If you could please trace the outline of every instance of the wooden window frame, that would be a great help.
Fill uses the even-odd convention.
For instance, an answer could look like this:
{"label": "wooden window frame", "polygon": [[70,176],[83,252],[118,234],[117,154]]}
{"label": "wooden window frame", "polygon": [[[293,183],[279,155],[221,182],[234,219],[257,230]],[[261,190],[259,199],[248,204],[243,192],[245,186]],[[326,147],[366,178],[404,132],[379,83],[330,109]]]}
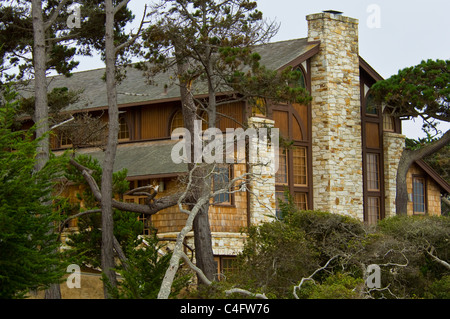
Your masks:
{"label": "wooden window frame", "polygon": [[[381,189],[381,185],[380,164],[380,155],[376,153],[372,153],[368,152],[367,154],[366,152],[366,161],[367,183],[367,188],[368,192],[379,192]],[[369,165],[374,163],[368,159],[372,155],[375,159],[375,163],[376,167],[371,167],[371,165]],[[372,188],[370,187],[372,182],[374,182],[377,184],[377,188]],[[375,174],[376,179],[375,180],[371,179],[368,178],[372,177],[372,175],[374,172]],[[375,168],[375,171],[372,169]]]}
{"label": "wooden window frame", "polygon": [[[425,176],[421,175],[413,175],[412,178],[412,198],[413,214],[416,215],[426,215],[428,211],[427,185],[427,179]],[[422,180],[423,182],[423,205],[424,211],[416,211],[416,202],[415,181],[417,180]]]}
{"label": "wooden window frame", "polygon": [[[295,188],[296,187],[308,187],[308,148],[304,146],[294,146],[292,149],[292,170],[291,168],[292,174],[292,182]],[[301,176],[302,180],[304,178],[306,183],[302,184],[295,184],[296,180],[295,171],[296,173],[295,167],[295,163],[294,158],[295,160],[294,154],[296,149],[300,149],[304,150],[304,159],[305,163],[304,172],[306,174]]]}
{"label": "wooden window frame", "polygon": [[[366,73],[361,73],[361,80],[360,91],[361,101],[361,115],[362,141],[363,179],[363,200],[364,220],[367,224],[369,221],[369,204],[370,198],[377,198],[379,205],[379,219],[385,219],[385,201],[384,168],[383,131],[383,112],[379,108],[377,114],[371,114],[366,112],[368,100],[371,93],[369,88],[366,94],[365,86],[371,87],[375,82],[373,79],[367,77]],[[367,159],[367,154],[377,154],[378,158],[378,167],[379,189],[369,189],[368,181],[369,173],[367,167],[368,166]],[[368,146],[367,135],[367,123],[374,123],[378,124],[378,143],[374,143],[371,147]],[[373,147],[377,144],[378,144],[378,147]]]}
{"label": "wooden window frame", "polygon": [[281,163],[280,158],[283,157],[285,158],[283,167],[285,168],[284,172],[281,176],[285,177],[285,182],[278,182],[277,179],[277,175],[279,178],[280,174],[277,172],[275,175],[275,183],[278,185],[288,186],[289,184],[289,158],[288,149],[284,148],[279,148],[278,158],[279,158],[279,170],[282,168],[280,164]]}
{"label": "wooden window frame", "polygon": [[[57,137],[58,135],[58,139],[57,139],[59,146],[59,148],[64,149],[73,147],[73,144],[70,138],[65,136],[68,136],[63,131],[59,131]],[[71,143],[63,143],[63,140],[70,142]]]}
{"label": "wooden window frame", "polygon": [[[119,124],[118,141],[121,142],[130,141],[131,139],[131,132],[129,124],[125,116],[120,116],[119,119]],[[125,132],[126,134],[127,132],[128,137],[121,137],[121,134]],[[122,130],[124,126],[125,127],[127,128],[124,130]]]}
{"label": "wooden window frame", "polygon": [[[294,185],[293,166],[293,151],[287,148],[287,184],[283,183],[276,183],[275,187],[277,192],[284,192],[287,187],[291,195],[297,193],[307,193],[308,210],[314,209],[313,197],[312,162],[312,124],[311,126],[312,121],[311,104],[307,104],[307,129],[305,126],[299,114],[293,105],[280,103],[281,104],[271,105],[268,111],[270,118],[273,118],[273,111],[282,111],[288,113],[288,138],[293,142],[292,147],[304,147],[306,150],[306,185]],[[302,134],[303,140],[293,140],[294,132],[293,126],[295,119],[298,123]],[[305,77],[307,89],[310,92],[309,83],[309,79],[307,75]],[[308,59],[308,69],[310,69],[310,63]],[[302,64],[301,66],[304,76],[305,74]]]}
{"label": "wooden window frame", "polygon": [[376,224],[371,220],[371,216],[370,213],[371,209],[369,208],[373,207],[371,204],[371,200],[376,200],[377,204],[376,222],[377,222],[382,219],[381,212],[381,201],[380,197],[374,196],[369,196],[367,199],[367,209],[368,207],[367,214],[367,222],[370,224]]}
{"label": "wooden window frame", "polygon": [[[231,192],[217,195],[213,198],[212,199],[211,205],[216,206],[235,207],[235,197],[233,192],[232,194],[231,189],[228,190]],[[232,180],[234,177],[234,165],[232,164],[224,164],[220,165],[217,165],[216,169],[217,168],[223,168],[226,166],[228,169],[228,182]],[[220,196],[221,195],[228,195],[229,200],[228,201],[220,202],[216,202],[216,196]],[[211,185],[213,191],[215,191],[214,178],[215,174],[212,178]]]}
{"label": "wooden window frame", "polygon": [[[229,255],[218,255],[214,256],[214,261],[216,265],[216,276],[218,280],[218,281],[227,280],[226,275],[223,270],[224,270],[224,261],[227,260],[236,261],[236,256]],[[230,267],[232,272],[237,270],[237,268]]]}
{"label": "wooden window frame", "polygon": [[[383,131],[386,132],[396,132],[396,124],[395,117],[394,117],[391,115],[384,113],[383,114]],[[387,124],[387,123],[389,120],[389,128]]]}

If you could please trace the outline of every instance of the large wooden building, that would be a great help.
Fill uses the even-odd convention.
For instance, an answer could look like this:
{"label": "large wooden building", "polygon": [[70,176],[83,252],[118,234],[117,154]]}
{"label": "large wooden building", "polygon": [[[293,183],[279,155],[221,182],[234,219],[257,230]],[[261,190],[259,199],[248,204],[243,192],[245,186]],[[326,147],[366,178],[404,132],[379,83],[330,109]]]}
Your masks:
{"label": "large wooden building", "polygon": [[[214,250],[218,263],[218,272],[230,266],[230,260],[242,247],[244,236],[240,231],[251,224],[262,221],[257,217],[266,214],[276,214],[278,198],[282,198],[285,188],[289,190],[299,208],[319,210],[348,215],[370,223],[395,214],[396,169],[405,143],[405,136],[401,134],[401,121],[387,115],[373,104],[370,92],[371,85],[382,78],[358,53],[358,21],[334,12],[324,12],[307,16],[309,30],[307,38],[271,43],[257,47],[262,63],[270,69],[281,70],[288,65],[303,72],[303,84],[313,99],[307,105],[291,104],[270,104],[265,119],[245,103],[232,103],[221,106],[219,112],[227,115],[219,118],[217,127],[222,130],[240,127],[239,123],[256,122],[263,120],[279,129],[282,136],[293,143],[289,149],[278,152],[279,168],[264,186],[263,191],[250,193],[246,191],[223,195],[213,201],[209,211]],[[128,69],[126,78],[118,85],[118,99],[120,111],[120,131],[115,170],[127,168],[129,180],[133,186],[152,184],[160,185],[160,197],[177,190],[178,175],[186,173],[186,165],[172,163],[170,154],[174,143],[170,137],[173,130],[183,125],[179,89],[176,85],[168,86],[170,74],[160,73],[152,81],[156,84],[148,85],[140,70]],[[408,178],[408,191],[410,195],[408,214],[440,215],[440,194],[450,192],[450,186],[423,162],[419,161],[412,166]],[[70,113],[88,112],[95,116],[101,115],[107,120],[106,86],[103,80],[104,68],[74,74],[71,78],[55,77],[49,82],[51,87],[65,87],[83,90],[82,99],[65,110]],[[183,226],[187,217],[172,206],[149,218],[142,218],[143,222],[157,229],[161,238],[173,239]],[[53,151],[57,152],[71,147],[71,140],[61,134],[51,142]],[[238,164],[222,172],[229,178],[242,174],[249,168],[244,164]],[[102,149],[86,147],[76,151],[101,159],[103,155]],[[252,197],[256,194],[269,205],[259,205]],[[139,201],[140,197],[125,197],[125,201]],[[198,91],[199,97],[206,92]]]}

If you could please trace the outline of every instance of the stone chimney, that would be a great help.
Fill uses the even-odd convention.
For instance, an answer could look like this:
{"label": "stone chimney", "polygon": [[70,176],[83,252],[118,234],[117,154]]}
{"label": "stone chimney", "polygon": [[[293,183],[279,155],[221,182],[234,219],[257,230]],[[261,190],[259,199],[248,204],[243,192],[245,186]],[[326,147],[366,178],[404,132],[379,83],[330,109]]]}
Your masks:
{"label": "stone chimney", "polygon": [[363,220],[363,185],[360,88],[359,65],[358,20],[343,16],[339,11],[328,11],[307,16],[309,41],[320,41],[320,51],[312,59],[311,63],[312,127],[314,203],[314,209],[349,215]]}

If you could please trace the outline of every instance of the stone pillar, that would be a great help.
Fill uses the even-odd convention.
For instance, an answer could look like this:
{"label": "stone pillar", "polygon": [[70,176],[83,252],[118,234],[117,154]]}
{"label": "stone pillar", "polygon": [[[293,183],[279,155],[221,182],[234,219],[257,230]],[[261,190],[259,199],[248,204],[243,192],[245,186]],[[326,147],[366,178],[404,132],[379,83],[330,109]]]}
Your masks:
{"label": "stone pillar", "polygon": [[349,215],[363,220],[363,184],[360,87],[358,41],[358,20],[337,14],[323,12],[307,16],[309,41],[320,41],[320,51],[311,60],[312,129],[313,179],[314,208],[320,210],[336,213]]}
{"label": "stone pillar", "polygon": [[[276,151],[274,146],[270,145],[270,141],[262,140],[254,135],[249,137],[249,154],[256,154],[257,159],[250,159],[250,168],[249,172],[252,174],[250,188],[249,204],[250,210],[250,221],[251,225],[257,225],[266,222],[272,221],[275,216],[276,208],[275,185],[275,157]],[[248,127],[257,131],[261,128],[265,128],[270,129],[274,127],[274,121],[266,118],[256,117],[251,117],[248,121]]]}
{"label": "stone pillar", "polygon": [[383,146],[384,158],[384,172],[385,194],[385,218],[391,217],[396,215],[396,207],[395,203],[396,197],[396,180],[398,165],[404,149],[405,147],[405,135],[389,132],[384,132],[383,140],[384,140]]}

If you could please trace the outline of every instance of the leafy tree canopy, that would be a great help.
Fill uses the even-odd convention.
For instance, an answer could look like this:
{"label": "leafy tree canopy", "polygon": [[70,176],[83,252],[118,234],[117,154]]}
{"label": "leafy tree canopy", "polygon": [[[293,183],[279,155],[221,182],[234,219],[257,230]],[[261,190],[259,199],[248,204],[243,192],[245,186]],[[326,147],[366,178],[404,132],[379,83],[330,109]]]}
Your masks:
{"label": "leafy tree canopy", "polygon": [[393,115],[399,117],[419,117],[423,118],[425,122],[432,125],[434,119],[435,120],[450,122],[450,60],[432,60],[430,59],[415,66],[403,69],[388,79],[378,82],[372,86],[372,93],[377,101],[387,106]]}

